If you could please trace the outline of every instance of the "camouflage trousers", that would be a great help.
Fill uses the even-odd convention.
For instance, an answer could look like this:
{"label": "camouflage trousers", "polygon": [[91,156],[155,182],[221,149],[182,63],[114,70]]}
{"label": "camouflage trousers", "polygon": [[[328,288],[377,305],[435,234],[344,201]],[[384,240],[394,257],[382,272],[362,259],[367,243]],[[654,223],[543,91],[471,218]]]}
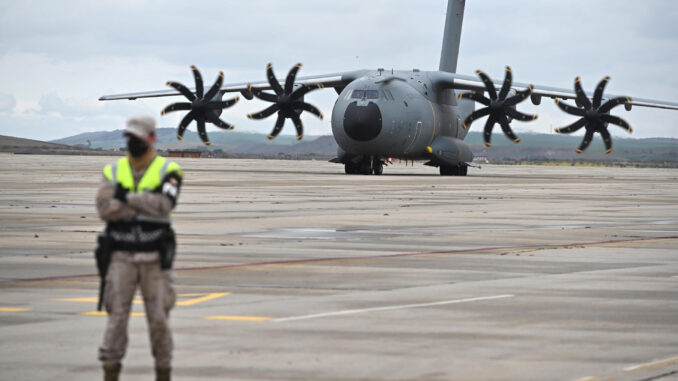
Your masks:
{"label": "camouflage trousers", "polygon": [[176,298],[169,271],[163,271],[158,261],[158,253],[142,253],[114,252],[107,272],[104,300],[104,304],[108,317],[103,343],[99,349],[99,360],[105,363],[120,363],[125,354],[128,341],[128,322],[137,285],[139,286],[143,298],[149,330],[151,345],[156,367],[170,367],[173,345],[168,319],[170,310],[173,306]]}

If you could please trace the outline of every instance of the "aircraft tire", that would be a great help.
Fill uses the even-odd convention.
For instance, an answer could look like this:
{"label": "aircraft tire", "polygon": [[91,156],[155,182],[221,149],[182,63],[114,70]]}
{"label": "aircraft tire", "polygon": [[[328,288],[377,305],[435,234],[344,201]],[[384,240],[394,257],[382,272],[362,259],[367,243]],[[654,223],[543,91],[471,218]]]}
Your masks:
{"label": "aircraft tire", "polygon": [[371,175],[373,171],[372,165],[371,161],[367,160],[362,162],[361,161],[359,168],[359,173],[365,175]]}
{"label": "aircraft tire", "polygon": [[466,176],[467,174],[467,169],[468,167],[464,165],[460,166],[441,166],[439,167],[441,176]]}
{"label": "aircraft tire", "polygon": [[379,162],[375,163],[373,170],[374,175],[382,175],[383,173],[383,163]]}

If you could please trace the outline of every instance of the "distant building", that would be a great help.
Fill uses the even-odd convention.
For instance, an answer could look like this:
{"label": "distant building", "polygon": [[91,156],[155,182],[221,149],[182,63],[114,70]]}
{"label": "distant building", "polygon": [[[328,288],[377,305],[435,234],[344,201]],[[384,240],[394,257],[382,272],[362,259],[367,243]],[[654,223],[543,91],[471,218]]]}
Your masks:
{"label": "distant building", "polygon": [[168,153],[168,157],[176,157],[195,158],[201,158],[203,152],[202,151],[194,150],[169,150]]}

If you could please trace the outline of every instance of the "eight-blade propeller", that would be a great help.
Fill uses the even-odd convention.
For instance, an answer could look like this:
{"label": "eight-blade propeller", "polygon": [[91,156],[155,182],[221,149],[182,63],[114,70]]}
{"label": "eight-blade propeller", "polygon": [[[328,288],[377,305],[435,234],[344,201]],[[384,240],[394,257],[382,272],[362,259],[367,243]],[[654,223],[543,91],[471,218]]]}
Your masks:
{"label": "eight-blade propeller", "polygon": [[303,125],[300,118],[300,114],[305,110],[317,116],[322,120],[324,115],[314,106],[303,101],[303,96],[307,93],[313,90],[325,87],[321,84],[313,85],[302,85],[295,90],[294,85],[297,72],[302,67],[301,63],[297,64],[289,71],[283,88],[273,73],[273,68],[271,62],[267,66],[267,78],[269,83],[275,94],[265,93],[261,89],[253,88],[250,84],[248,88],[251,93],[259,99],[273,103],[271,106],[259,112],[247,115],[251,119],[263,119],[277,112],[278,116],[274,128],[268,138],[273,139],[280,133],[287,117],[293,120],[297,133],[297,139],[301,140],[303,136]]}
{"label": "eight-blade propeller", "polygon": [[525,114],[515,110],[514,106],[526,99],[532,92],[533,86],[531,85],[525,90],[518,92],[514,96],[507,98],[511,90],[512,80],[512,73],[510,67],[506,65],[506,72],[504,81],[498,94],[492,81],[486,74],[479,70],[476,71],[483,82],[489,95],[489,99],[480,93],[471,92],[459,94],[458,99],[467,98],[488,106],[472,112],[465,120],[463,124],[464,129],[468,128],[474,120],[478,119],[484,116],[488,116],[484,129],[483,137],[486,146],[491,147],[490,141],[492,130],[496,122],[499,123],[505,135],[516,143],[520,143],[520,139],[511,130],[508,118],[524,121],[529,121],[537,119],[537,115],[533,115]]}
{"label": "eight-blade propeller", "polygon": [[600,81],[594,93],[592,101],[587,97],[582,88],[579,77],[576,77],[574,86],[575,90],[577,103],[583,107],[581,108],[573,106],[563,103],[560,99],[556,99],[556,104],[564,111],[569,114],[582,117],[579,120],[565,127],[554,130],[559,133],[572,133],[584,127],[587,129],[583,140],[576,152],[580,153],[588,147],[592,140],[595,132],[600,133],[605,144],[607,155],[612,151],[612,142],[610,134],[607,129],[607,124],[611,123],[626,129],[631,134],[632,128],[627,122],[620,118],[609,114],[610,110],[619,105],[631,102],[631,98],[625,97],[619,97],[613,98],[601,105],[604,88],[611,77],[606,77]]}
{"label": "eight-blade propeller", "polygon": [[218,78],[209,90],[205,93],[201,74],[195,66],[190,66],[195,79],[195,94],[182,84],[177,82],[167,82],[167,85],[173,87],[186,97],[191,102],[182,102],[170,104],[160,113],[164,115],[169,112],[181,110],[190,110],[181,121],[178,127],[177,137],[180,141],[190,121],[196,120],[198,133],[200,137],[206,145],[211,145],[205,129],[205,122],[209,122],[223,129],[233,130],[234,126],[225,122],[219,118],[222,109],[230,107],[238,101],[239,97],[230,100],[224,101],[215,100],[215,98],[220,99],[219,91],[223,81],[223,72],[219,72]]}

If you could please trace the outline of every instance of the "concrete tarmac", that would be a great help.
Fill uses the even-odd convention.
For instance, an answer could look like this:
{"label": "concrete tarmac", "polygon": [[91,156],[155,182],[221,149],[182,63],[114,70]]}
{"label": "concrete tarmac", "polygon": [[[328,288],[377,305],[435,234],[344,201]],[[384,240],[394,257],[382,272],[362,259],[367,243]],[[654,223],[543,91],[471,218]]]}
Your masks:
{"label": "concrete tarmac", "polygon": [[[383,176],[343,175],[343,166],[315,161],[177,159],[185,171],[185,183],[173,218],[180,246],[174,273],[179,300],[171,315],[175,343],[174,380],[666,380],[678,378],[678,169],[518,166],[486,166],[470,169],[468,177],[440,177],[434,167],[397,165],[385,168]],[[96,235],[104,227],[96,214],[93,199],[104,165],[116,159],[112,157],[1,155],[0,165],[0,380],[90,380],[102,378],[96,355],[106,318],[95,313],[98,284],[92,251]],[[121,380],[153,380],[153,365],[142,304],[135,304]]]}

